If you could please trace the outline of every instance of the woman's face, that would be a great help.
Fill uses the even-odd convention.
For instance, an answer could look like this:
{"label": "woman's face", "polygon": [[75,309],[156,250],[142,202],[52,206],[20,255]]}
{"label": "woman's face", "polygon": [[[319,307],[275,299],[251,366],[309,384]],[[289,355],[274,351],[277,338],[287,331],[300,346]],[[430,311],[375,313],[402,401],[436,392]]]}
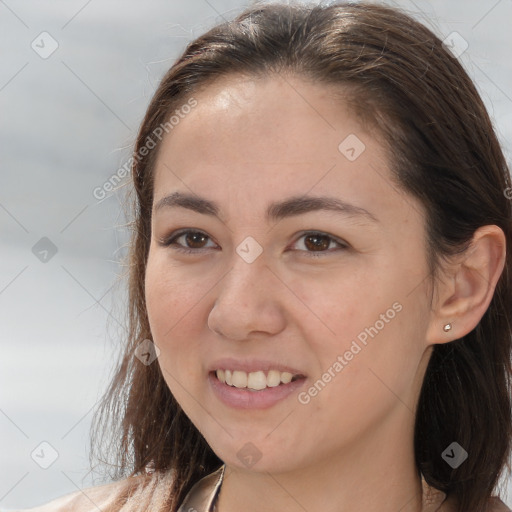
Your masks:
{"label": "woman's face", "polygon": [[[429,320],[424,212],[419,203],[394,185],[383,147],[333,95],[329,86],[311,84],[294,77],[259,80],[230,76],[194,95],[197,103],[162,140],[155,171],[152,235],[146,275],[146,300],[153,340],[161,351],[157,361],[173,395],[219,457],[230,466],[277,472],[323,463],[364,446],[368,453],[395,444],[411,449],[415,406],[430,351],[425,336]],[[231,386],[216,376],[216,369],[233,371]]]}

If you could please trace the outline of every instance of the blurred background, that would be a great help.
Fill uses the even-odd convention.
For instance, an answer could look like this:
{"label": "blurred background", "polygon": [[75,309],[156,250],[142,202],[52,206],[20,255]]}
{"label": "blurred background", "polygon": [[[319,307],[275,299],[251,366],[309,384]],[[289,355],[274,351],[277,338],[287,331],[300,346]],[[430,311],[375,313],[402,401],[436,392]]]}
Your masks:
{"label": "blurred background", "polygon": [[[0,0],[0,45],[2,49],[0,69],[0,252],[0,508],[7,509],[32,507],[94,483],[88,460],[88,435],[92,413],[110,377],[124,329],[123,267],[119,263],[126,251],[127,233],[122,205],[124,190],[105,193],[107,180],[126,163],[142,117],[159,80],[190,41],[221,20],[233,17],[251,2],[239,0],[179,0],[169,1],[71,0],[51,2]],[[384,2],[404,8],[433,29],[456,52],[479,89],[495,123],[501,141],[510,163],[512,132],[512,62],[510,58],[512,6],[511,0],[401,0]],[[512,508],[512,483],[503,481],[502,498]]]}

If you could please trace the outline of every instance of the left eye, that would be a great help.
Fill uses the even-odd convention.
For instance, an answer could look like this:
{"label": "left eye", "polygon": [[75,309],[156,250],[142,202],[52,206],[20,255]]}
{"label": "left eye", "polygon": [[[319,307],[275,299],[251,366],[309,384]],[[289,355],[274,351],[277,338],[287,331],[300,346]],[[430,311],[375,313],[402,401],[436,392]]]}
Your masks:
{"label": "left eye", "polygon": [[[307,232],[309,233],[302,234],[295,244],[300,240],[304,239],[303,244],[306,248],[306,252],[310,253],[311,256],[316,257],[323,256],[323,254],[315,254],[315,252],[319,253],[332,252],[332,250],[328,250],[332,243],[336,244],[339,248],[344,249],[348,249],[348,244],[337,240],[331,236],[327,234],[319,232]],[[307,249],[312,249],[313,251],[308,250]]]}
{"label": "left eye", "polygon": [[[174,234],[169,238],[162,242],[162,246],[171,246],[175,250],[186,253],[196,253],[206,248],[213,248],[202,245],[211,238],[203,232],[190,230],[186,230]],[[333,252],[329,248],[333,244],[337,245],[339,249],[347,249],[349,245],[327,234],[320,232],[308,232],[303,234],[294,242],[293,246],[303,239],[305,250],[299,249],[301,251],[308,253],[313,257],[324,256],[318,253]],[[178,242],[181,238],[184,244]]]}

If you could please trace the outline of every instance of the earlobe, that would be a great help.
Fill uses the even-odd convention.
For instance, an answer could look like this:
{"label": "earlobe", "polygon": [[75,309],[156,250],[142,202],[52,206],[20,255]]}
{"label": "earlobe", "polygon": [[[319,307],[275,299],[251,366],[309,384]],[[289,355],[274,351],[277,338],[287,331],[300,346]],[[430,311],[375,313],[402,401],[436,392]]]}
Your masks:
{"label": "earlobe", "polygon": [[475,231],[471,244],[464,253],[456,256],[457,263],[450,267],[448,273],[451,278],[439,285],[438,295],[439,299],[433,311],[427,332],[426,341],[428,345],[444,343],[459,339],[473,330],[478,324],[488,308],[493,296],[495,288],[504,268],[506,256],[506,240],[503,231],[497,225],[488,225],[480,228]]}

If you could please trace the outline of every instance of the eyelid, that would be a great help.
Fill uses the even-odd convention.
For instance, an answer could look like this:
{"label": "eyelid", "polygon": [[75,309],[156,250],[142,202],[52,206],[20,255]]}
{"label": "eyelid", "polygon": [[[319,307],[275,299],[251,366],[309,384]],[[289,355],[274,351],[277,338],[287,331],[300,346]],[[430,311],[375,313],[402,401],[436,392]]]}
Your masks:
{"label": "eyelid", "polygon": [[172,232],[169,236],[159,239],[159,243],[163,246],[168,247],[175,245],[177,245],[172,249],[184,252],[195,253],[199,252],[204,250],[206,248],[195,249],[182,246],[175,244],[175,241],[183,235],[191,233],[203,235],[210,240],[213,241],[212,237],[205,232],[199,229],[191,228],[184,228]]}
{"label": "eyelid", "polygon": [[[307,230],[299,233],[292,244],[292,245],[302,238],[306,236],[313,235],[320,235],[329,238],[333,242],[337,243],[342,248],[349,249],[349,244],[343,240],[329,233],[323,231],[317,230]],[[324,253],[333,252],[326,249],[326,251],[317,251],[317,254]],[[307,252],[311,254],[316,254],[312,251],[300,251],[303,252]]]}
{"label": "eyelid", "polygon": [[[175,246],[171,249],[181,252],[192,254],[197,254],[207,249],[211,249],[211,247],[205,247],[196,249],[192,248],[189,248],[175,244],[175,241],[183,235],[190,233],[203,235],[211,241],[215,243],[210,235],[200,229],[190,228],[183,228],[174,232],[170,235],[159,240],[160,244],[166,247]],[[329,238],[330,242],[334,242],[339,245],[338,250],[345,250],[350,248],[349,244],[343,240],[326,232],[318,230],[306,230],[298,233],[291,245],[293,245],[298,242],[301,238],[311,235],[319,235]],[[326,254],[333,253],[332,249],[321,251],[311,251],[299,250],[298,252],[305,253],[314,257],[320,257]]]}

